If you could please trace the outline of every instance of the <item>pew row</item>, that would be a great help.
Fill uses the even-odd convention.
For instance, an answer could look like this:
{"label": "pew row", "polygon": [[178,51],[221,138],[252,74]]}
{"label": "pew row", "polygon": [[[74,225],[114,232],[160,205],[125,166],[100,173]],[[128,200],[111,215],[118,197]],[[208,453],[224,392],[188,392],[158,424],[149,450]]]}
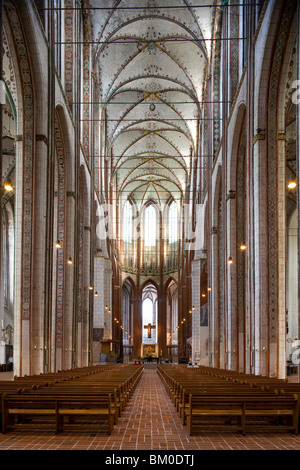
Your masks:
{"label": "pew row", "polygon": [[215,370],[211,368],[201,367],[194,369],[189,369],[181,365],[160,365],[156,370],[183,423],[187,428],[190,434],[206,430],[221,431],[239,431],[244,434],[251,431],[288,431],[298,434],[299,430],[300,398],[300,384],[290,384],[281,379],[255,376],[232,371]]}
{"label": "pew row", "polygon": [[76,371],[61,371],[57,373],[16,378],[12,381],[0,384],[1,408],[1,419],[2,433],[18,429],[46,429],[53,430],[58,433],[66,429],[82,429],[86,428],[104,430],[110,434],[119,417],[127,405],[143,373],[143,367],[123,365],[108,368],[86,368]]}

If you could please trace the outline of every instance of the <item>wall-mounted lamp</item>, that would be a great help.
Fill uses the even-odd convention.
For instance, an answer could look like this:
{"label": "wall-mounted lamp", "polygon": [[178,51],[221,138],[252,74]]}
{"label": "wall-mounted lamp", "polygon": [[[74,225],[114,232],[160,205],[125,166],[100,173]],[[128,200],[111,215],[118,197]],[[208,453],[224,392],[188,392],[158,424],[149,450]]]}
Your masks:
{"label": "wall-mounted lamp", "polygon": [[55,245],[56,248],[59,249],[62,247],[61,242],[58,240]]}
{"label": "wall-mounted lamp", "polygon": [[296,181],[290,181],[288,184],[288,188],[291,189],[295,189],[297,185]]}
{"label": "wall-mounted lamp", "polygon": [[5,190],[9,192],[13,191],[14,188],[13,187],[12,181],[9,179],[8,178],[5,182],[4,187]]}
{"label": "wall-mounted lamp", "polygon": [[70,265],[74,264],[73,263],[73,261],[71,257],[69,258],[67,263]]}
{"label": "wall-mounted lamp", "polygon": [[232,257],[229,257],[228,260],[228,264],[231,265],[233,264],[233,260]]}

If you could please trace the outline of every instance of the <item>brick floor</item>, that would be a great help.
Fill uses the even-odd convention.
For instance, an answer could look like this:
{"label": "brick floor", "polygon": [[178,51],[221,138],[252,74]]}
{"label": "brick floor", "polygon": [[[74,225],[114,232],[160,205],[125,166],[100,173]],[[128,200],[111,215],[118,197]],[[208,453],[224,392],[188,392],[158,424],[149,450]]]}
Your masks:
{"label": "brick floor", "polygon": [[185,451],[208,450],[300,450],[300,437],[289,433],[271,434],[251,434],[243,436],[237,433],[202,433],[191,438],[182,424],[173,405],[164,388],[157,374],[155,369],[144,370],[143,376],[132,398],[110,436],[99,433],[84,431],[80,433],[74,432],[67,432],[57,435],[50,432],[25,432],[17,431],[4,434],[0,434],[0,450],[115,450],[154,450]]}

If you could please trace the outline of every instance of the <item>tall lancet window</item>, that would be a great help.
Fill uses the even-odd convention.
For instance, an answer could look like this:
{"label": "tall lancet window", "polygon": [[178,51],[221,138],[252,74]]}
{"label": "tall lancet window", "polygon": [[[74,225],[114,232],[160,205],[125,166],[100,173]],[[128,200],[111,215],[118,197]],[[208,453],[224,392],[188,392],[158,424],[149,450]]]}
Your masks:
{"label": "tall lancet window", "polygon": [[133,214],[131,202],[127,201],[124,206],[124,211],[123,215],[124,225],[123,230],[124,236],[123,238],[125,243],[132,243],[133,223]]}
{"label": "tall lancet window", "polygon": [[123,250],[122,248],[123,256],[123,262],[127,269],[132,268],[134,259],[133,258],[133,206],[128,199],[124,206],[123,211]]}
{"label": "tall lancet window", "polygon": [[152,203],[145,208],[143,220],[143,248],[142,252],[143,260],[143,270],[144,274],[155,274],[158,268],[158,258],[157,235],[158,224],[157,213],[155,207]]}
{"label": "tall lancet window", "polygon": [[165,266],[168,272],[174,272],[177,268],[177,252],[178,230],[178,220],[177,205],[174,200],[170,205],[168,209],[168,217],[167,222],[168,232],[167,230],[168,237],[168,241],[166,249],[166,253]]}
{"label": "tall lancet window", "polygon": [[154,207],[152,204],[147,207],[145,211],[144,228],[144,243],[145,247],[155,247],[156,245],[156,212]]}
{"label": "tall lancet window", "polygon": [[169,229],[169,244],[172,244],[177,242],[178,234],[178,228],[177,223],[178,225],[177,210],[177,205],[175,201],[173,201],[170,206],[169,209],[168,225]]}
{"label": "tall lancet window", "polygon": [[142,339],[143,343],[157,343],[157,292],[156,287],[150,284],[143,289],[142,296],[142,326],[143,330]]}

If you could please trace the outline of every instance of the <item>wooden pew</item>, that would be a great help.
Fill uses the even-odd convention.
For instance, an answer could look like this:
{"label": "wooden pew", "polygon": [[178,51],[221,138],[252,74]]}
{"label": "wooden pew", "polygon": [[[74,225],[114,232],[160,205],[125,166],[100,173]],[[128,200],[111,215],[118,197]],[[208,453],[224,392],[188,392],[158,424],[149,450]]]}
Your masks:
{"label": "wooden pew", "polygon": [[[190,394],[189,397],[189,406],[185,411],[188,431],[191,436],[195,432],[206,430],[222,431],[223,430],[239,430],[244,434],[250,431],[279,431],[286,430],[299,434],[299,398],[289,398],[275,397],[272,399],[268,397],[208,397],[206,398]],[[209,421],[205,422],[204,418],[215,418],[215,422]],[[286,418],[279,423],[278,417]],[[235,424],[232,424],[232,418],[239,418],[234,421]],[[271,417],[274,423],[269,422]],[[253,421],[248,421],[249,417]]]}
{"label": "wooden pew", "polygon": [[[19,377],[2,388],[0,382],[0,397],[2,393],[2,404],[1,408],[3,433],[13,422],[15,427],[24,427],[37,422],[55,428],[58,433],[62,428],[62,416],[76,417],[76,423],[78,423],[78,417],[84,418],[97,416],[97,421],[107,413],[107,425],[111,426],[109,419],[115,424],[131,397],[143,372],[143,367],[117,365],[113,367],[105,368],[92,367],[75,370],[60,371],[59,373],[41,374],[37,376]],[[109,397],[109,412],[102,412]],[[103,401],[103,406],[99,407],[99,400]],[[16,421],[16,416],[23,418]],[[70,401],[73,408],[70,412]]]}
{"label": "wooden pew", "polygon": [[[184,424],[188,421],[188,426],[194,433],[196,420],[205,418],[206,422],[210,418],[212,429],[232,429],[232,417],[235,417],[236,429],[246,432],[245,422],[247,418],[247,430],[251,429],[249,422],[249,417],[256,420],[263,418],[264,430],[287,429],[299,434],[299,399],[300,385],[293,387],[284,380],[243,374],[232,371],[223,371],[206,368],[188,369],[184,366],[164,366],[158,366],[157,371]],[[270,421],[276,419],[277,425],[270,425]],[[288,425],[284,426],[278,424],[289,421]],[[223,423],[220,427],[220,418]],[[207,429],[207,423],[203,428]]]}
{"label": "wooden pew", "polygon": [[[112,409],[111,400],[111,395],[108,394],[96,397],[92,396],[76,396],[58,397],[50,395],[40,396],[32,396],[8,395],[4,394],[2,398],[2,433],[20,428],[23,429],[33,429],[54,430],[57,434],[65,429],[82,429],[84,425],[91,429],[104,430],[111,434],[114,424],[115,410]],[[64,419],[66,417],[72,417],[68,424]],[[92,418],[91,423],[85,421]]]}

